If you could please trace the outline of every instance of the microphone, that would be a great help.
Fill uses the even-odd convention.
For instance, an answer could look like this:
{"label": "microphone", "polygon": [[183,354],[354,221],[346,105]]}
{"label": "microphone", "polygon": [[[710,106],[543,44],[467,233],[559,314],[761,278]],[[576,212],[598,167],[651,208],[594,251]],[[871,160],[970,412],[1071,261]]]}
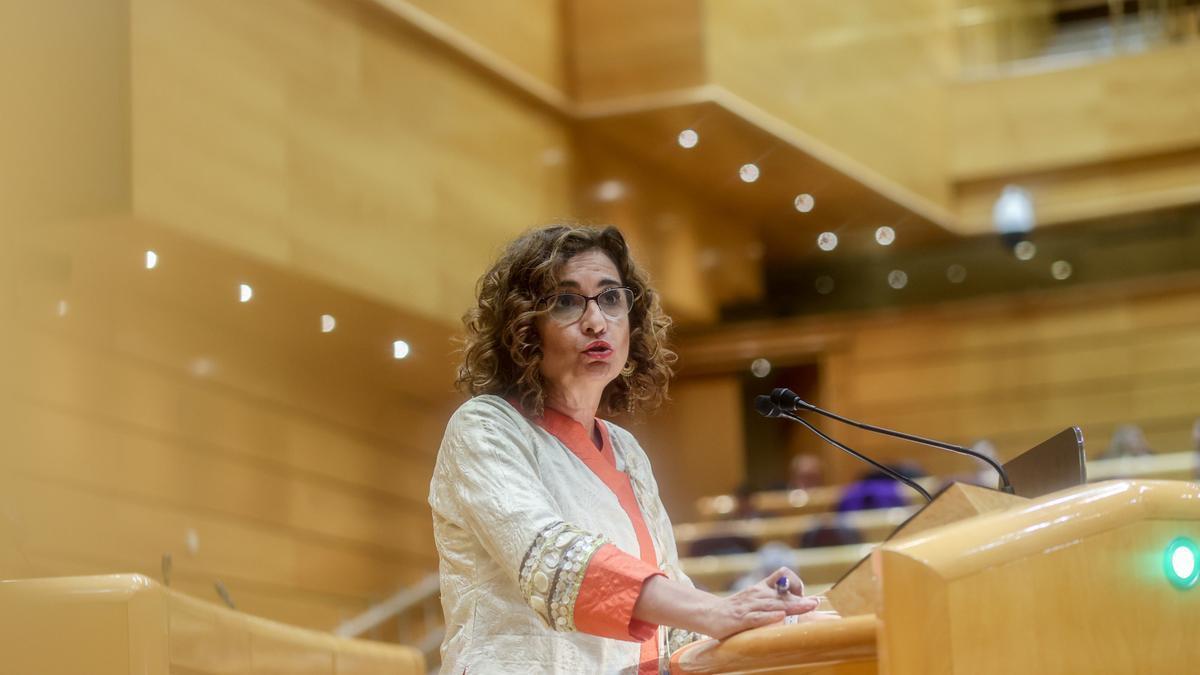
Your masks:
{"label": "microphone", "polygon": [[822,432],[806,420],[782,409],[766,395],[758,395],[755,400],[755,409],[761,415],[768,418],[783,417],[792,421],[799,423],[825,441],[862,461],[867,463],[896,480],[903,483],[918,492],[928,501],[932,501],[931,495],[917,483],[892,469],[850,448]]}
{"label": "microphone", "polygon": [[810,411],[851,426],[875,433],[902,439],[911,442],[945,450],[972,457],[984,461],[997,471],[1002,483],[1001,490],[1012,495],[1014,491],[1006,471],[994,459],[965,447],[879,427],[852,420],[822,409],[801,399],[798,395],[786,388],[778,388],[772,391],[769,400],[784,412],[802,409]]}

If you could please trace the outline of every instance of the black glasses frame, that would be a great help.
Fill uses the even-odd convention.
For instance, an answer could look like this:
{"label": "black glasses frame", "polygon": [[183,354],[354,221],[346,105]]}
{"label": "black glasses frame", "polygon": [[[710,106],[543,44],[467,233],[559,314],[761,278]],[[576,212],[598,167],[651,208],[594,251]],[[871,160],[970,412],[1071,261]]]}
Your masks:
{"label": "black glasses frame", "polygon": [[[587,296],[580,293],[575,293],[567,291],[558,292],[544,297],[539,301],[539,304],[545,305],[555,300],[560,296],[567,295],[583,298],[584,302],[578,316],[571,321],[578,321],[587,311],[587,306],[589,302],[595,302],[601,313],[610,318],[622,318],[620,317],[611,317],[598,302],[599,297],[609,292],[621,290],[628,292],[630,300],[630,305],[626,312],[626,316],[632,311],[634,303],[638,300],[635,289],[625,286],[613,286],[607,288],[592,296]],[[551,307],[544,310],[548,313],[552,312],[553,308]]]}

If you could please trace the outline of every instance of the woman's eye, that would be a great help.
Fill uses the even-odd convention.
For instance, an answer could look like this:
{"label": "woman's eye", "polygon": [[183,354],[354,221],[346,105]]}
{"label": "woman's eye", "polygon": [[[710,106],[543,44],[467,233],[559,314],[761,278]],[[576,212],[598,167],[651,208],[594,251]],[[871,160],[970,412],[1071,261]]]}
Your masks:
{"label": "woman's eye", "polygon": [[556,302],[556,307],[562,309],[570,308],[575,304],[574,297],[568,294],[557,295]]}

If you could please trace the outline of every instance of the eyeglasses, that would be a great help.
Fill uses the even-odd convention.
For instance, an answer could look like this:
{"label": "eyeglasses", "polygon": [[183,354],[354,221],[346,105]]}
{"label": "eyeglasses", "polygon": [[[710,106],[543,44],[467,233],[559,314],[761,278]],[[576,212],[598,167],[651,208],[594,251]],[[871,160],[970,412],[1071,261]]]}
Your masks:
{"label": "eyeglasses", "polygon": [[594,301],[603,314],[612,319],[619,319],[627,316],[634,302],[634,291],[626,287],[612,287],[592,296],[586,296],[574,293],[560,293],[546,297],[541,301],[548,306],[548,314],[554,321],[565,324],[569,324],[579,320],[584,314],[589,301]]}

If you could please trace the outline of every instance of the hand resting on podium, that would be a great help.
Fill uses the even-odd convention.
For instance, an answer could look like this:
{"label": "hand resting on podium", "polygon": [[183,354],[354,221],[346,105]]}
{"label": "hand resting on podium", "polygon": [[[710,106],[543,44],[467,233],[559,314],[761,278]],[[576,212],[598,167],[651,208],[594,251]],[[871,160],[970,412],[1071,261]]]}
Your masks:
{"label": "hand resting on podium", "polygon": [[[788,617],[803,615],[815,611],[820,605],[820,597],[803,595],[803,582],[795,572],[787,568],[780,568],[760,582],[726,597],[719,597],[660,576],[648,578],[634,609],[634,618],[647,622],[678,627],[719,639],[753,628],[781,623]],[[782,593],[776,588],[780,578],[787,578],[787,590]]]}

